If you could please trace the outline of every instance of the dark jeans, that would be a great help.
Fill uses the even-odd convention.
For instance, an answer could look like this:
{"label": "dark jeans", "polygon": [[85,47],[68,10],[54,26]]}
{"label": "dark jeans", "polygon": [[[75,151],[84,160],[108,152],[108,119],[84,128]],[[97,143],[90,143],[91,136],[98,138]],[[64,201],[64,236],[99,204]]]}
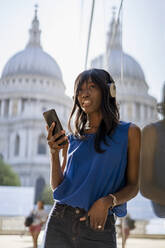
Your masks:
{"label": "dark jeans", "polygon": [[113,215],[107,217],[107,220],[105,225],[104,230],[95,230],[90,227],[89,217],[86,221],[82,221],[78,220],[87,213],[84,209],[76,208],[63,204],[56,204],[53,208],[49,216],[45,232],[45,238],[43,248],[116,248],[116,238],[115,223],[115,219]]}

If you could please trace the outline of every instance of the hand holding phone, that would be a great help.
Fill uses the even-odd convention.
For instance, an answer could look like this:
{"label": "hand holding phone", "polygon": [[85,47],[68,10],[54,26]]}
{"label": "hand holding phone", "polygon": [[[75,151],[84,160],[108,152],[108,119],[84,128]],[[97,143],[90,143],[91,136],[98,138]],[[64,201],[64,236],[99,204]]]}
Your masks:
{"label": "hand holding phone", "polygon": [[[53,126],[52,125],[53,122],[55,122],[55,124],[54,128],[52,128],[52,136],[58,136],[55,140],[55,142],[59,141],[61,139],[65,136],[65,134],[61,134],[61,136],[60,134],[63,129],[61,123],[55,110],[53,109],[50,110],[43,113],[44,118],[49,128]],[[67,140],[63,140],[65,141],[61,141],[63,142],[58,144],[60,146],[67,144],[68,142]],[[57,135],[58,133],[59,135]]]}

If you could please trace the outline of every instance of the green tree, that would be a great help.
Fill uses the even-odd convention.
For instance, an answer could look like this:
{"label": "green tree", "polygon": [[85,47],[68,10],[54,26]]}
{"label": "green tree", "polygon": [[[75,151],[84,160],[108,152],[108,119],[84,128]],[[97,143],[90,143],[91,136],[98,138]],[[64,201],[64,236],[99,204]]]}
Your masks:
{"label": "green tree", "polygon": [[14,172],[11,166],[7,164],[1,159],[0,160],[0,185],[7,186],[19,186],[21,185],[20,182],[19,176]]}
{"label": "green tree", "polygon": [[43,204],[52,205],[54,204],[53,195],[52,189],[51,189],[49,185],[46,185],[42,193],[41,198],[41,200],[45,203]]}

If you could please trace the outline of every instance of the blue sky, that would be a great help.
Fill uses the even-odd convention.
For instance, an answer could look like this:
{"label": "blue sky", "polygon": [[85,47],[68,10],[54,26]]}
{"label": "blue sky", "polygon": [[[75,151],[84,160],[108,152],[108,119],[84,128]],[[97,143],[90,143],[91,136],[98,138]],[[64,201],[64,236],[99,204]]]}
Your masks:
{"label": "blue sky", "polygon": [[[0,2],[1,15],[0,28],[1,35],[0,46],[0,74],[5,64],[12,55],[24,48],[28,41],[29,36],[28,33],[34,14],[34,4],[38,2],[39,6],[38,15],[40,23],[40,27],[42,31],[41,38],[43,49],[51,55],[57,62],[62,70],[64,82],[66,86],[68,95],[72,96],[73,88],[73,84],[76,76],[84,69],[85,55],[89,22],[92,0],[40,0],[36,1],[32,0],[6,0]],[[159,101],[161,97],[161,90],[165,77],[165,14],[165,0],[125,0],[123,6],[123,45],[124,51],[134,57],[140,64],[144,72],[148,84],[150,88],[149,93],[156,97]],[[105,51],[106,34],[108,30],[109,24],[112,14],[111,6],[116,5],[118,10],[120,0],[96,0],[95,9],[88,64],[90,64],[90,60],[101,53]]]}

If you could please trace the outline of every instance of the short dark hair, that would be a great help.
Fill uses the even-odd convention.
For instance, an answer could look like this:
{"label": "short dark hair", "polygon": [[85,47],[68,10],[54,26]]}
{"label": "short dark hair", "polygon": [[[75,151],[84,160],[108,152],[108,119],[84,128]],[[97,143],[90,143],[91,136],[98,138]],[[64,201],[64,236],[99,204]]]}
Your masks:
{"label": "short dark hair", "polygon": [[[73,101],[74,99],[73,107],[70,116],[68,124],[68,128],[71,133],[80,138],[80,139],[85,137],[84,136],[85,125],[87,121],[87,116],[85,112],[81,108],[77,98],[79,90],[84,82],[88,82],[90,79],[93,83],[97,84],[101,91],[102,97],[101,110],[103,118],[98,129],[96,133],[95,144],[95,148],[96,152],[101,153],[105,151],[100,149],[100,144],[102,140],[106,145],[106,138],[105,140],[106,135],[107,135],[111,136],[114,130],[119,122],[119,117],[120,117],[118,108],[116,102],[116,98],[111,96],[109,88],[111,83],[115,83],[113,79],[108,72],[102,69],[97,69],[93,68],[95,69],[86,70],[79,74],[75,81],[74,90],[74,96]],[[76,112],[75,120],[74,122],[75,128],[74,132],[72,131],[71,124],[71,120],[75,112]]]}

